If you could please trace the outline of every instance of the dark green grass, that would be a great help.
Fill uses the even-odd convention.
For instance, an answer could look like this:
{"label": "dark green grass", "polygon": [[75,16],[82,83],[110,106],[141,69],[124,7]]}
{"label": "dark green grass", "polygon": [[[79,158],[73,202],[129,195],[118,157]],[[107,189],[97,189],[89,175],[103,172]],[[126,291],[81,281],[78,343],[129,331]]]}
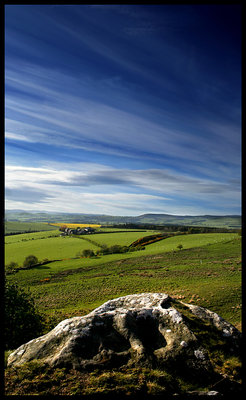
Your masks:
{"label": "dark green grass", "polygon": [[[79,315],[84,315],[110,299],[129,294],[147,292],[164,292],[183,302],[196,304],[216,312],[239,329],[241,328],[241,237],[207,244],[201,239],[200,247],[187,248],[160,253],[142,252],[131,258],[120,255],[107,256],[96,259],[70,260],[49,264],[27,271],[20,271],[16,274],[8,276],[9,280],[16,281],[23,287],[30,288],[38,308],[47,318],[46,333],[63,319]],[[93,395],[97,394],[128,395],[160,395],[167,396],[175,393],[184,394],[190,390],[209,390],[215,383],[196,382],[192,377],[179,375],[176,370],[166,370],[139,368],[125,368],[107,371],[96,370],[91,373],[45,367],[36,360],[19,367],[7,368],[5,382],[6,395]],[[240,382],[241,363],[238,357],[225,357],[213,348],[213,360],[215,371],[226,375],[235,382]],[[201,330],[184,306],[180,305],[187,318],[187,322],[197,334],[209,341],[214,341],[214,337],[207,334],[206,330]],[[152,248],[158,245],[153,243]]]}
{"label": "dark green grass", "polygon": [[182,394],[188,389],[197,389],[199,385],[195,385],[190,382],[185,382],[181,379],[177,379],[176,375],[169,371],[164,371],[156,369],[142,368],[131,368],[123,367],[104,371],[96,370],[90,373],[62,368],[53,369],[43,365],[39,361],[34,361],[19,367],[7,369],[5,375],[5,389],[7,395],[24,395],[28,394],[35,395],[111,395],[165,395],[167,396],[176,393]]}

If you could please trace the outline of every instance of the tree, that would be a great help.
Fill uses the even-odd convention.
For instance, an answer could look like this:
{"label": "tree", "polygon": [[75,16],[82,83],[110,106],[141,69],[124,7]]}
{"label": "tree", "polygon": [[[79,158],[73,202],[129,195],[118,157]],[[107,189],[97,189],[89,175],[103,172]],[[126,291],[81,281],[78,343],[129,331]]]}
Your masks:
{"label": "tree", "polygon": [[117,245],[114,245],[110,247],[109,248],[110,255],[111,254],[124,253],[128,251],[128,247],[127,246],[123,246],[119,245],[115,244]]}
{"label": "tree", "polygon": [[44,317],[38,312],[35,306],[34,300],[30,293],[26,292],[15,283],[5,282],[4,310],[5,316],[5,326],[4,330],[5,342],[5,346],[6,350],[10,349],[14,349],[34,338],[41,335],[43,332]]}
{"label": "tree", "polygon": [[100,249],[98,254],[101,255],[111,254],[110,253],[110,251],[107,245],[103,244],[102,246],[101,244],[101,249]]}
{"label": "tree", "polygon": [[15,262],[13,261],[11,262],[5,266],[5,270],[7,274],[13,273],[17,271],[18,269],[18,264]]}
{"label": "tree", "polygon": [[38,259],[37,257],[33,255],[30,255],[26,257],[23,263],[23,267],[25,268],[29,268],[38,263]]}
{"label": "tree", "polygon": [[83,249],[82,255],[85,257],[91,257],[95,256],[94,251],[90,249],[85,249],[84,251]]}

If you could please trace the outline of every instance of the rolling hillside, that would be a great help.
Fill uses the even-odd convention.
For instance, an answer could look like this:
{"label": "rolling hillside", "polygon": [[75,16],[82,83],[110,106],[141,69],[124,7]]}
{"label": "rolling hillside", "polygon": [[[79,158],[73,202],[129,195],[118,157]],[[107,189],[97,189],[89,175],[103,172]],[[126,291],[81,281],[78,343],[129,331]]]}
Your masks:
{"label": "rolling hillside", "polygon": [[201,226],[225,228],[229,228],[236,229],[241,227],[241,216],[237,215],[215,216],[208,215],[200,216],[183,216],[163,214],[145,214],[138,216],[118,216],[102,215],[90,214],[68,213],[27,212],[19,210],[6,210],[5,215],[5,221],[37,222],[59,222],[66,221],[72,223],[80,223],[103,224],[107,225],[120,224],[140,224],[179,225]]}

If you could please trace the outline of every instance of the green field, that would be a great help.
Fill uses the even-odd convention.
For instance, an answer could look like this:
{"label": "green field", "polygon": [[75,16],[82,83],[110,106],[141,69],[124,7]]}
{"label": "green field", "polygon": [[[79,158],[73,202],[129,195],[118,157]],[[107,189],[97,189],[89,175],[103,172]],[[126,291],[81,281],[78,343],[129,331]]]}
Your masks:
{"label": "green field", "polygon": [[[241,238],[236,234],[226,233],[198,234],[174,236],[146,246],[145,250],[122,254],[113,254],[90,258],[76,258],[76,253],[84,249],[98,250],[98,246],[89,241],[110,246],[114,244],[128,245],[136,239],[154,232],[126,232],[95,234],[78,238],[73,237],[47,236],[60,235],[58,231],[10,236],[6,237],[6,262],[15,261],[21,264],[26,256],[30,254],[36,255],[39,259],[60,260],[35,267],[28,270],[20,270],[16,273],[8,275],[8,280],[17,282],[21,287],[30,288],[39,310],[46,314],[52,322],[49,327],[54,326],[62,319],[77,315],[83,315],[110,299],[124,295],[145,292],[165,292],[185,301],[200,305],[219,313],[225,319],[239,327],[241,322]],[[177,249],[178,244],[184,245],[182,250]]]}
{"label": "green field", "polygon": [[[101,245],[105,244],[111,246],[115,244],[126,245],[130,245],[132,242],[146,234],[145,232],[129,232],[109,233],[99,234],[83,235],[75,237],[72,236],[60,237],[60,232],[56,230],[51,232],[39,232],[9,236],[5,236],[5,264],[14,261],[21,265],[26,257],[31,254],[36,255],[41,260],[47,258],[50,260],[62,260],[66,258],[74,258],[78,252],[89,248],[93,250],[99,250]],[[156,233],[153,231],[149,231],[148,234]],[[93,244],[92,242],[98,243],[100,245]]]}
{"label": "green field", "polygon": [[[187,303],[197,304],[217,313],[241,330],[241,309],[242,305],[241,282],[241,237],[234,233],[210,233],[173,236],[145,246],[144,250],[118,254],[112,254],[88,258],[79,258],[76,253],[85,249],[97,250],[104,244],[111,246],[115,244],[128,245],[137,239],[158,232],[154,231],[137,232],[130,230],[126,232],[108,229],[107,233],[76,237],[61,237],[58,230],[5,236],[5,256],[7,262],[16,261],[21,265],[25,257],[31,254],[36,255],[40,262],[44,259],[57,260],[34,266],[30,269],[22,270],[7,275],[8,280],[31,292],[37,308],[45,317],[45,326],[42,333],[47,333],[61,321],[67,318],[85,315],[108,300],[130,294],[148,292],[163,292]],[[135,394],[135,388],[142,386],[148,394],[160,394],[166,391],[166,382],[162,377],[166,375],[168,383],[173,375],[177,390],[208,390],[208,386],[178,377],[175,371],[149,370],[142,368],[130,368],[120,371],[116,369],[105,371],[96,370],[90,373],[60,369],[50,369],[35,361],[16,368],[6,368],[5,379],[6,394],[19,395],[62,394],[72,395],[77,394],[107,394],[110,387],[120,393]],[[216,361],[216,367],[227,373],[234,379],[240,365],[239,360],[235,357],[228,360],[223,358]],[[176,247],[180,244],[184,247],[180,250]]]}
{"label": "green field", "polygon": [[[86,249],[98,250],[103,245],[111,246],[117,244],[124,246],[128,246],[133,242],[139,238],[156,233],[156,231],[141,232],[125,232],[84,235],[75,237],[73,236],[60,237],[60,232],[56,230],[51,232],[39,232],[9,236],[5,236],[5,264],[14,261],[21,265],[26,257],[31,254],[36,255],[40,261],[46,258],[50,260],[62,260],[70,258],[75,258],[77,253]],[[152,254],[175,250],[180,243],[184,249],[194,247],[201,246],[212,243],[228,240],[237,236],[235,233],[230,234],[226,233],[199,234],[175,236],[149,245],[143,250],[143,254]],[[134,257],[140,255],[137,253],[127,253],[125,257]],[[122,257],[124,255],[116,255],[116,258]]]}
{"label": "green field", "polygon": [[18,233],[31,231],[30,232],[36,231],[34,232],[43,231],[50,231],[55,230],[58,228],[57,227],[49,225],[49,224],[38,222],[26,222],[12,221],[9,221],[5,222],[5,235],[7,235],[11,233]]}

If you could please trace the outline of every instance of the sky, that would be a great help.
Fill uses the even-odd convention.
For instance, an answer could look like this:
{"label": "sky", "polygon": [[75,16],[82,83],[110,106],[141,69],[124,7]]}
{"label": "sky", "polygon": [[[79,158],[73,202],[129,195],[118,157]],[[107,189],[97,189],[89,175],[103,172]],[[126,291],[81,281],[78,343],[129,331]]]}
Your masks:
{"label": "sky", "polygon": [[5,5],[5,209],[135,216],[146,213],[163,213],[177,215],[224,215],[241,214],[241,5],[128,5]]}

